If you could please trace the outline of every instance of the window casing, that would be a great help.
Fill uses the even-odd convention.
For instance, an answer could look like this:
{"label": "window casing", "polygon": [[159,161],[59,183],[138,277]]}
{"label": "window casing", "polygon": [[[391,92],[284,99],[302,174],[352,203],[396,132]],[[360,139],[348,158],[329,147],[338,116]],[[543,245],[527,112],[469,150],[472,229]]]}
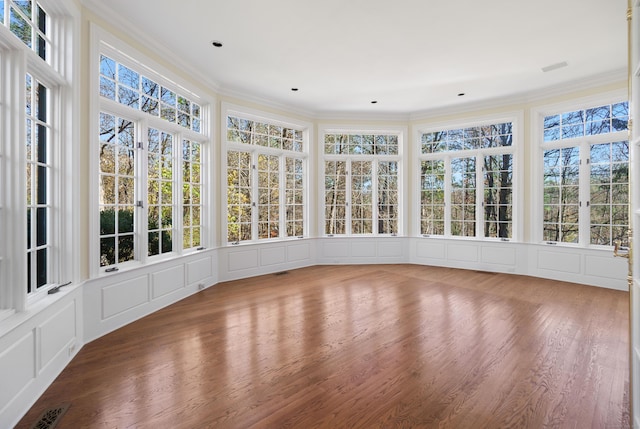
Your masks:
{"label": "window casing", "polygon": [[327,129],[323,133],[323,168],[324,184],[323,195],[324,201],[323,234],[327,236],[344,235],[397,235],[402,233],[401,210],[402,205],[401,174],[403,132],[336,130]]}
{"label": "window casing", "polygon": [[627,138],[628,102],[619,102],[543,116],[542,125],[542,142],[540,146],[542,162],[542,196],[543,206],[541,239],[548,244],[569,243],[585,246],[612,245],[617,242],[627,246],[629,222],[628,214],[629,194],[629,146]]}
{"label": "window casing", "polygon": [[202,249],[206,240],[203,222],[204,203],[203,194],[203,163],[207,154],[208,140],[204,119],[207,109],[196,95],[184,96],[185,90],[177,91],[161,76],[145,66],[129,63],[127,57],[107,44],[100,44],[96,70],[99,113],[96,157],[98,166],[97,258],[93,261],[94,273],[109,272]]}
{"label": "window casing", "polygon": [[419,231],[422,236],[465,237],[510,240],[516,236],[514,198],[517,143],[514,139],[514,120],[503,122],[494,121],[461,127],[422,131],[418,133],[420,152],[418,169],[420,186],[419,195],[420,224]]}
{"label": "window casing", "polygon": [[231,244],[304,237],[307,233],[305,202],[307,198],[307,168],[308,124],[299,124],[284,118],[271,118],[250,112],[228,110],[225,115],[226,121],[226,173],[227,193],[226,218],[226,241]]}

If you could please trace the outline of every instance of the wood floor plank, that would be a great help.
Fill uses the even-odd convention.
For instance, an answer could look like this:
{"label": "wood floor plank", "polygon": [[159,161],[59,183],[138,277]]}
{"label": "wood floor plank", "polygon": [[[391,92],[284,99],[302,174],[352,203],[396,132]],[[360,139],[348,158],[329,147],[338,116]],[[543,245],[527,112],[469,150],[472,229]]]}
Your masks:
{"label": "wood floor plank", "polygon": [[521,276],[411,265],[357,266],[317,266],[289,272],[218,284],[84,346],[80,352],[16,427],[29,428],[43,409],[65,401],[72,404],[58,428],[207,428],[543,428],[628,428],[628,293]]}

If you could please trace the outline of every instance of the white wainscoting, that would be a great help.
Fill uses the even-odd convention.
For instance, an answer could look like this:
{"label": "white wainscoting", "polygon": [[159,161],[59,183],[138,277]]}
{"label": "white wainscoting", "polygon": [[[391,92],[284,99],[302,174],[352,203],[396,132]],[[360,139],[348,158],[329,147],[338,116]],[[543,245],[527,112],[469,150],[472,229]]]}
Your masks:
{"label": "white wainscoting", "polygon": [[410,243],[411,263],[427,265],[507,273],[527,274],[527,261],[528,255],[527,246],[519,243],[495,241],[485,241],[466,239],[457,240],[433,238],[412,238]]}
{"label": "white wainscoting", "polygon": [[315,239],[293,239],[287,241],[256,243],[258,244],[242,244],[218,249],[219,272],[218,281],[224,281],[233,280],[278,272],[291,269],[301,268],[315,264]]}
{"label": "white wainscoting", "polygon": [[0,428],[12,428],[67,365],[82,346],[82,288],[78,286],[67,286],[56,294],[47,296],[26,312],[17,313],[2,321],[0,336]]}
{"label": "white wainscoting", "polygon": [[217,283],[217,250],[204,250],[193,254],[170,260],[156,263],[140,268],[109,274],[86,282],[84,286],[84,340],[88,342],[97,338],[199,291],[202,287],[208,287]]}
{"label": "white wainscoting", "polygon": [[356,238],[352,237],[328,237],[326,238],[319,238],[316,243],[317,253],[316,264],[326,265],[335,264],[381,264],[404,263],[409,262],[408,239],[400,237],[361,237]]}
{"label": "white wainscoting", "polygon": [[539,245],[528,245],[531,256],[528,274],[533,276],[578,283],[626,291],[628,290],[627,275],[627,259],[614,257],[613,252],[608,250],[576,248],[565,246]]}
{"label": "white wainscoting", "polygon": [[622,258],[615,258],[610,250],[602,249],[590,249],[575,247],[530,244],[524,243],[459,239],[460,240],[430,238],[410,238],[410,263],[468,269],[518,274],[584,284],[626,291],[628,287],[626,280],[627,268],[627,260]]}

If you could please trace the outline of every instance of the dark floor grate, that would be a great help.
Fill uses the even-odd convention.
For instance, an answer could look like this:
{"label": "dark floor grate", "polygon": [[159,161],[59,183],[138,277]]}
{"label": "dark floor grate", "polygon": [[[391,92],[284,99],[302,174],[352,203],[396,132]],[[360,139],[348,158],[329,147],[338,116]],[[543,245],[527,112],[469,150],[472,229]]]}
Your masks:
{"label": "dark floor grate", "polygon": [[33,425],[31,429],[52,429],[56,427],[62,417],[66,412],[70,406],[69,402],[56,407],[45,410],[37,422]]}
{"label": "dark floor grate", "polygon": [[289,272],[287,271],[280,271],[282,272],[277,272],[273,274],[277,276],[289,274]]}

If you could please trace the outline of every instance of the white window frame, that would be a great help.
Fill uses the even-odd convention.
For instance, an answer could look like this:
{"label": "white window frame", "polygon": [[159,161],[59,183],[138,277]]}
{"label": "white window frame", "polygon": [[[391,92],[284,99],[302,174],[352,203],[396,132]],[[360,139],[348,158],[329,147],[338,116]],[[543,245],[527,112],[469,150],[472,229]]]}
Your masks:
{"label": "white window frame", "polygon": [[[310,139],[313,132],[313,125],[308,122],[281,115],[230,103],[223,102],[221,107],[220,148],[220,183],[225,184],[223,194],[220,214],[221,224],[221,241],[223,245],[241,245],[301,239],[309,236],[309,228],[310,172],[309,152],[312,145]],[[278,237],[258,239],[258,210],[252,209],[251,221],[252,239],[235,242],[228,242],[228,200],[226,188],[227,176],[227,154],[228,150],[251,153],[251,163],[257,165],[258,155],[274,155],[279,157],[280,208],[279,225],[280,230],[285,232]],[[227,136],[227,120],[228,116],[233,116],[278,126],[301,130],[303,135],[303,144],[302,151],[298,152],[255,145],[228,141]],[[286,236],[286,205],[283,201],[286,194],[286,158],[295,158],[303,160],[303,199],[304,203],[303,214],[303,235],[293,236]],[[257,169],[252,169],[251,185],[253,204],[256,200],[258,191]]]}
{"label": "white window frame", "polygon": [[[413,194],[413,203],[411,210],[415,217],[412,225],[416,235],[425,238],[439,238],[461,240],[503,241],[519,242],[523,240],[523,205],[522,198],[524,186],[523,154],[524,150],[524,111],[514,111],[498,115],[485,115],[435,123],[426,122],[415,125],[413,138],[416,157],[413,165],[415,173],[413,180],[416,184]],[[513,188],[512,201],[512,237],[507,239],[491,237],[484,237],[484,215],[483,211],[484,193],[484,180],[483,169],[477,167],[484,165],[483,158],[488,155],[499,155],[507,152],[513,154],[512,167],[513,175],[512,184]],[[512,145],[508,147],[476,149],[422,154],[422,135],[426,133],[498,124],[508,122],[512,123]],[[476,157],[476,199],[475,210],[476,216],[475,237],[468,237],[451,235],[451,171],[450,165],[451,159]],[[445,160],[445,231],[444,235],[422,235],[421,230],[421,163],[426,160]]]}
{"label": "white window frame", "polygon": [[[120,272],[144,266],[151,263],[187,255],[204,249],[215,242],[212,225],[216,223],[210,206],[217,183],[210,181],[214,152],[211,141],[212,118],[215,100],[205,95],[205,91],[176,76],[172,72],[95,24],[91,24],[90,81],[90,106],[91,174],[90,231],[91,235],[89,256],[90,276],[94,278],[116,272],[108,269],[115,267]],[[142,208],[136,208],[134,232],[137,241],[134,260],[107,266],[100,266],[99,192],[99,122],[100,112],[133,121],[135,125],[136,143],[142,143],[142,148],[136,149],[135,192],[135,201],[142,201]],[[201,109],[200,133],[142,111],[99,96],[100,54],[104,54],[112,59],[152,79],[163,86],[188,97],[199,104]],[[148,257],[147,211],[148,205],[147,183],[148,131],[150,127],[173,135],[173,197],[172,237],[173,251]],[[200,142],[201,154],[201,245],[195,248],[183,249],[182,220],[182,139]]]}
{"label": "white window frame", "polygon": [[[405,190],[408,174],[405,161],[407,154],[407,142],[408,128],[399,126],[374,126],[325,124],[319,127],[319,139],[317,147],[317,154],[319,162],[318,188],[318,213],[317,232],[320,237],[330,237],[325,231],[326,214],[325,199],[325,161],[348,161],[348,170],[350,174],[350,163],[354,161],[372,161],[372,184],[373,196],[377,198],[378,186],[377,166],[379,162],[397,162],[398,170],[398,217],[397,234],[377,233],[377,225],[378,215],[376,198],[372,200],[372,234],[352,234],[351,215],[351,181],[352,175],[347,173],[346,182],[346,200],[348,204],[345,215],[345,234],[333,235],[339,237],[370,237],[403,236],[407,234],[407,216]],[[325,136],[328,134],[371,135],[396,135],[398,139],[398,155],[368,155],[346,154],[325,154]]]}
{"label": "white window frame", "polygon": [[[543,188],[544,168],[543,159],[544,151],[550,149],[573,147],[580,147],[580,159],[585,159],[585,151],[592,144],[627,141],[631,144],[628,130],[620,131],[568,139],[561,139],[548,142],[544,142],[544,117],[553,115],[610,104],[628,101],[628,94],[626,90],[622,89],[602,93],[592,96],[575,99],[571,101],[541,106],[531,110],[531,139],[532,145],[531,152],[532,178],[530,187],[532,198],[532,205],[530,226],[531,242],[545,245],[556,246],[599,249],[611,250],[612,246],[590,244],[590,223],[589,208],[585,203],[579,209],[579,243],[549,242],[543,240],[543,223],[544,219],[543,210],[544,205]],[[581,202],[590,200],[589,186],[590,178],[589,166],[582,162],[579,175],[579,191]]]}
{"label": "white window frame", "polygon": [[[79,115],[79,83],[76,78],[79,74],[79,42],[80,14],[76,4],[70,0],[38,0],[39,4],[46,10],[49,35],[46,61],[14,35],[5,25],[0,25],[0,62],[4,70],[0,87],[0,110],[2,130],[0,137],[0,234],[3,238],[0,242],[0,321],[17,311],[24,311],[50,301],[49,290],[61,285],[79,281],[79,226],[77,210],[80,192],[78,155],[79,145],[79,131],[77,126]],[[47,186],[50,198],[51,212],[47,226],[51,240],[48,283],[34,291],[27,293],[26,207],[26,145],[25,79],[27,72],[49,88],[50,151],[48,155],[52,166]]]}

